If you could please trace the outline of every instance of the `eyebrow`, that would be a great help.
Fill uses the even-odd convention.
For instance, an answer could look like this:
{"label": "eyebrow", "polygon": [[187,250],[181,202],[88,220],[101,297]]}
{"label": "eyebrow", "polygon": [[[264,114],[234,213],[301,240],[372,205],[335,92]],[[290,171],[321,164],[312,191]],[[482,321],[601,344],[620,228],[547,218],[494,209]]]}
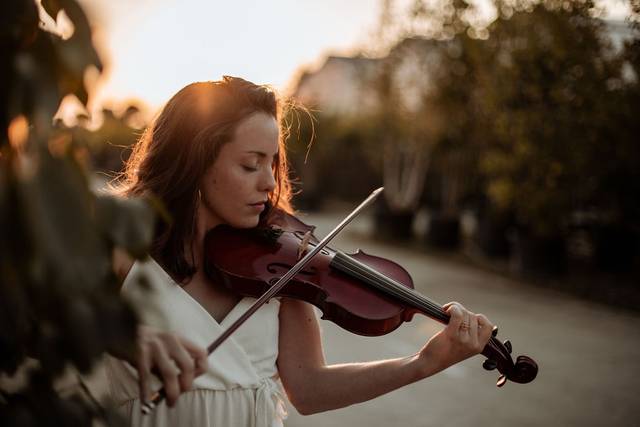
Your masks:
{"label": "eyebrow", "polygon": [[[264,158],[268,157],[266,153],[259,151],[247,151],[244,153],[251,154],[255,154],[259,156],[260,158]],[[276,158],[279,156],[279,152],[276,152],[273,157]]]}

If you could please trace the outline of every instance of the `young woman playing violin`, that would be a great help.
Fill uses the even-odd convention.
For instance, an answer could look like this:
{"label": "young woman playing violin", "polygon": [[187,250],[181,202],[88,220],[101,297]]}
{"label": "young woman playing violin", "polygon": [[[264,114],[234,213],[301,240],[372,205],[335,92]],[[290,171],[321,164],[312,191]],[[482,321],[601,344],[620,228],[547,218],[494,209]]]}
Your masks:
{"label": "young woman playing violin", "polygon": [[[327,366],[323,353],[320,330],[313,307],[305,302],[284,297],[275,298],[263,306],[208,358],[204,348],[252,303],[213,281],[204,273],[204,236],[211,228],[224,223],[240,229],[256,227],[269,207],[292,212],[282,123],[284,104],[271,89],[238,78],[226,77],[220,81],[190,84],[171,99],[134,148],[122,182],[123,194],[130,196],[152,194],[161,200],[173,219],[158,225],[148,261],[134,263],[120,253],[115,258],[115,269],[124,282],[122,292],[134,292],[139,277],[145,274],[154,291],[151,296],[163,319],[148,320],[139,328],[138,355],[133,368],[119,359],[110,359],[108,369],[113,397],[133,425],[196,425],[279,426],[284,418],[280,381],[292,405],[302,414],[312,414],[366,401],[427,377],[481,352],[491,337],[493,325],[484,315],[471,312],[455,301],[442,307],[450,317],[449,325],[429,339],[418,353],[399,359]],[[166,389],[167,402],[145,416],[140,413],[141,404],[161,385]],[[150,372],[155,371],[161,383]]]}

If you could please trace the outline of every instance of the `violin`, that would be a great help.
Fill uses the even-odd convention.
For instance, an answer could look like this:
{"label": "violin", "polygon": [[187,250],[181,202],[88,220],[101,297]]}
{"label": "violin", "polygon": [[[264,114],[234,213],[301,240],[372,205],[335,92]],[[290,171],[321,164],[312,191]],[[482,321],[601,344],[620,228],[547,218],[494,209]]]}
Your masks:
{"label": "violin", "polygon": [[[222,224],[207,232],[204,241],[204,271],[210,279],[245,297],[257,298],[253,305],[207,347],[208,354],[212,353],[241,325],[270,298],[280,296],[299,299],[318,307],[323,313],[322,317],[353,333],[368,336],[384,335],[398,328],[403,322],[410,321],[418,312],[447,325],[450,317],[440,305],[415,291],[412,278],[406,270],[395,262],[359,251],[353,255],[331,249],[326,245],[350,220],[375,199],[382,189],[378,189],[320,242],[313,234],[315,227],[306,224],[293,215],[271,207],[264,214],[257,228],[237,229]],[[537,363],[526,355],[517,356],[515,363],[511,357],[512,347],[510,341],[500,342],[497,337],[498,328],[494,327],[491,338],[481,353],[487,357],[482,366],[488,370],[497,369],[501,374],[497,382],[499,388],[509,380],[518,383],[527,383],[534,380],[538,371]],[[163,387],[151,396],[150,400],[142,405],[142,414],[148,414],[167,396]]]}
{"label": "violin", "polygon": [[[277,296],[300,299],[321,309],[322,317],[355,334],[367,336],[379,336],[391,332],[420,313],[444,324],[448,323],[450,317],[441,306],[415,290],[412,278],[405,269],[393,261],[359,251],[353,255],[326,246],[278,292]],[[301,254],[319,242],[313,234],[315,227],[306,224],[294,216],[279,210],[272,210],[265,222],[255,229],[235,229],[226,225],[221,225],[209,231],[205,237],[205,272],[214,281],[243,296],[257,298],[265,294],[301,258]],[[496,326],[489,341],[481,353],[487,357],[482,366],[488,370],[497,369],[501,374],[496,385],[501,387],[509,380],[521,384],[533,381],[539,368],[534,360],[524,355],[518,356],[514,362],[511,355],[512,346],[509,340],[502,342],[497,339]]]}

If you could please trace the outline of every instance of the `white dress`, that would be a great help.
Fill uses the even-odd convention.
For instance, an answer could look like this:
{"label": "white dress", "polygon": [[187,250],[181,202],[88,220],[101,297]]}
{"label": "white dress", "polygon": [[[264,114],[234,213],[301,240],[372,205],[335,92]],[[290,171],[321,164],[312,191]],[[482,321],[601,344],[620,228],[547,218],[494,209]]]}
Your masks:
{"label": "white dress", "polygon": [[[194,380],[192,390],[181,395],[172,409],[163,402],[149,415],[142,415],[136,371],[131,366],[116,358],[108,357],[106,365],[112,399],[132,426],[205,426],[274,427],[281,426],[286,414],[278,378],[276,363],[278,352],[278,326],[279,300],[273,299],[262,307],[209,357],[207,372]],[[230,311],[220,324],[194,299],[171,279],[167,273],[151,257],[147,261],[134,263],[123,284],[122,293],[131,295],[140,294],[140,276],[144,275],[153,292],[145,294],[145,298],[151,299],[161,315],[143,318],[144,323],[172,331],[205,348],[248,308],[256,299],[244,298]],[[151,383],[153,390],[157,390],[161,384],[155,378]]]}

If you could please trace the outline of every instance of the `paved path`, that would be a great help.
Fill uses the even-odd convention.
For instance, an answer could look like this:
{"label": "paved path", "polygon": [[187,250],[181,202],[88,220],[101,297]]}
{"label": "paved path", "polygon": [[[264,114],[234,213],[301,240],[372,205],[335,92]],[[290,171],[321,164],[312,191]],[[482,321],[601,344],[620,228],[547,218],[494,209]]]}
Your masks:
{"label": "paved path", "polygon": [[[412,275],[418,291],[438,302],[458,300],[474,311],[486,313],[500,328],[499,338],[512,340],[514,355],[525,354],[534,358],[540,366],[539,378],[527,385],[508,383],[500,390],[495,385],[497,374],[481,368],[482,356],[474,357],[435,376],[360,405],[310,416],[301,416],[291,407],[286,427],[347,426],[519,426],[640,426],[640,324],[640,314],[593,303],[551,290],[531,286],[481,270],[420,253],[371,241],[366,236],[367,222],[365,217],[344,232],[332,245],[346,251],[360,249],[399,261]],[[347,333],[329,322],[322,321],[325,354],[329,363],[373,360],[408,355],[417,351],[441,326],[432,320],[417,315],[413,321],[384,337],[368,338]],[[309,222],[318,225],[318,236],[323,236],[340,216],[309,216]]]}

